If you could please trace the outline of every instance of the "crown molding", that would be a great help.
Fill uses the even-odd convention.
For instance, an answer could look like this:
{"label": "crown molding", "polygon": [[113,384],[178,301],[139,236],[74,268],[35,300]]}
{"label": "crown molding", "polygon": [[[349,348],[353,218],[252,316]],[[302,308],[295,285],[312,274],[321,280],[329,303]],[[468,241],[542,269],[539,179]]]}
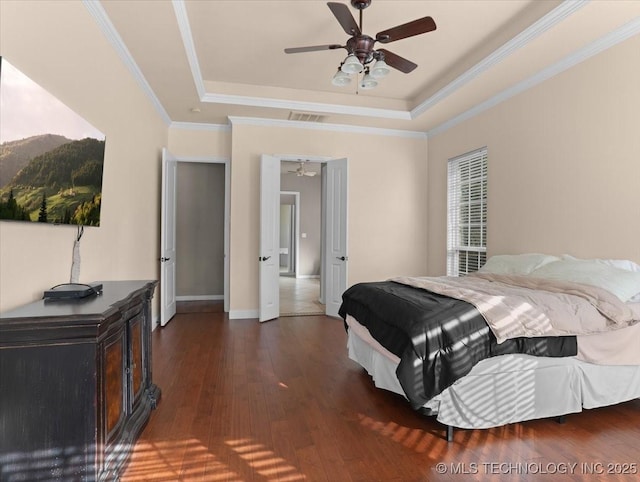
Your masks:
{"label": "crown molding", "polygon": [[172,121],[169,127],[173,129],[192,130],[214,131],[223,132],[231,132],[231,124],[216,124],[204,123],[184,122],[180,122]]}
{"label": "crown molding", "polygon": [[383,135],[390,136],[422,139],[426,138],[426,133],[419,131],[408,131],[396,129],[390,129],[349,125],[339,124],[330,124],[262,118],[233,116],[229,116],[230,124],[217,124],[182,122],[171,122],[170,128],[175,129],[199,131],[231,132],[233,124],[240,125],[245,125],[309,129],[342,132],[346,131],[354,133]]}
{"label": "crown molding", "polygon": [[584,6],[590,0],[566,0],[557,7],[483,59],[478,63],[411,110],[410,114],[412,119],[416,118],[492,67],[498,64],[513,53]]}
{"label": "crown molding", "polygon": [[82,2],[96,22],[103,33],[141,88],[150,100],[164,122],[167,126],[171,124],[171,119],[144,76],[142,72],[136,63],[127,47],[110,20],[106,12],[98,0],[82,0]]}
{"label": "crown molding", "polygon": [[229,116],[230,123],[233,125],[245,125],[274,127],[297,128],[303,129],[353,133],[362,134],[373,134],[377,135],[419,139],[426,139],[427,136],[425,132],[360,126],[352,125],[323,123],[296,121],[261,118]]}
{"label": "crown molding", "polygon": [[172,4],[183,43],[198,95],[202,99],[206,94],[203,77],[200,68],[191,31],[185,4],[183,0],[172,0]]}
{"label": "crown molding", "polygon": [[355,115],[359,116],[380,118],[402,120],[411,120],[409,111],[354,106],[339,104],[332,104],[292,100],[234,95],[209,93],[200,98],[202,102],[218,103],[258,107],[292,110],[327,114]]}
{"label": "crown molding", "polygon": [[529,89],[610,48],[640,33],[640,18],[637,18],[593,42],[524,80],[466,111],[431,129],[426,133],[429,138],[441,133],[458,124],[471,118]]}

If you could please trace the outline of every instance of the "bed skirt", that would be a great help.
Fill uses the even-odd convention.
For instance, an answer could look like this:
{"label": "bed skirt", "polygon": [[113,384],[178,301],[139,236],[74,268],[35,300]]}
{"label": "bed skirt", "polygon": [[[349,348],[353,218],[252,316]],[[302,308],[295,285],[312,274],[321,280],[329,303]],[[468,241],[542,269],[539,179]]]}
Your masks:
{"label": "bed skirt", "polygon": [[[559,358],[539,357],[522,354],[509,354],[486,359],[474,366],[471,372],[425,404],[424,408],[436,413],[437,420],[445,425],[468,429],[489,428],[522,421],[566,415],[587,409],[619,403],[640,397],[640,366],[614,366],[596,365],[578,360],[574,357]],[[347,323],[349,327],[347,344],[349,357],[363,367],[374,380],[375,386],[405,396],[395,373],[398,362],[397,357],[380,346],[368,333],[356,320],[348,316]]]}

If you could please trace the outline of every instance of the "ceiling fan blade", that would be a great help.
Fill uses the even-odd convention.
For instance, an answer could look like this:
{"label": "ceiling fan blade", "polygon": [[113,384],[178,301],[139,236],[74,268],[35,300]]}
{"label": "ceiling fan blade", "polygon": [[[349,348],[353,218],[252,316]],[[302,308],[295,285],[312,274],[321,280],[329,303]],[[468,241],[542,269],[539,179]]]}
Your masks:
{"label": "ceiling fan blade", "polygon": [[376,41],[383,43],[387,43],[432,31],[436,29],[435,21],[429,16],[412,21],[405,24],[394,27],[378,33],[376,36]]}
{"label": "ceiling fan blade", "polygon": [[320,45],[303,47],[287,48],[284,49],[284,52],[289,54],[294,53],[309,52],[314,51],[329,50],[341,48],[347,48],[338,44],[329,44],[327,45]]}
{"label": "ceiling fan blade", "polygon": [[306,176],[314,176],[318,173],[317,172],[309,171],[302,173]]}
{"label": "ceiling fan blade", "polygon": [[327,4],[334,15],[344,30],[349,36],[360,35],[361,33],[360,29],[356,21],[352,15],[347,5],[341,3],[333,2],[328,2]]}
{"label": "ceiling fan blade", "polygon": [[414,63],[396,54],[385,49],[378,49],[377,52],[383,53],[385,62],[390,66],[404,73],[409,73],[417,68],[417,64]]}

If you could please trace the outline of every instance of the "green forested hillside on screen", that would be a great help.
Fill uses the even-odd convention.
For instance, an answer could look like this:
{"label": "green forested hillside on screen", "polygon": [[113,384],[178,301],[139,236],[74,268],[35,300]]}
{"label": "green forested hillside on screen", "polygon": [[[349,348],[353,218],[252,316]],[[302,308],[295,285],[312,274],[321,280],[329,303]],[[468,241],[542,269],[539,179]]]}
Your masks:
{"label": "green forested hillside on screen", "polygon": [[32,136],[22,139],[0,143],[0,189],[6,186],[20,170],[26,166],[30,160],[44,153],[52,150],[64,144],[71,142],[72,140],[60,135],[50,134]]}
{"label": "green forested hillside on screen", "polygon": [[53,223],[93,225],[99,225],[104,151],[104,142],[90,137],[80,140],[68,142],[36,156],[17,172],[10,182],[0,188],[0,219],[26,220]]}

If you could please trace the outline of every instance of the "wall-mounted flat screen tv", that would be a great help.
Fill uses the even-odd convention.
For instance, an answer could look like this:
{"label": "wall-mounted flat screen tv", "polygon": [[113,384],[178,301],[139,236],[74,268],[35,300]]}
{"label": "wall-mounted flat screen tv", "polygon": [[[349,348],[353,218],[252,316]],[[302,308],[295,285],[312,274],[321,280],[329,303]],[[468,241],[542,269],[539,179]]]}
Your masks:
{"label": "wall-mounted flat screen tv", "polygon": [[102,195],[103,166],[105,147],[105,136],[88,122],[8,62],[5,57],[0,57],[0,220],[9,220],[93,226],[99,226]]}

